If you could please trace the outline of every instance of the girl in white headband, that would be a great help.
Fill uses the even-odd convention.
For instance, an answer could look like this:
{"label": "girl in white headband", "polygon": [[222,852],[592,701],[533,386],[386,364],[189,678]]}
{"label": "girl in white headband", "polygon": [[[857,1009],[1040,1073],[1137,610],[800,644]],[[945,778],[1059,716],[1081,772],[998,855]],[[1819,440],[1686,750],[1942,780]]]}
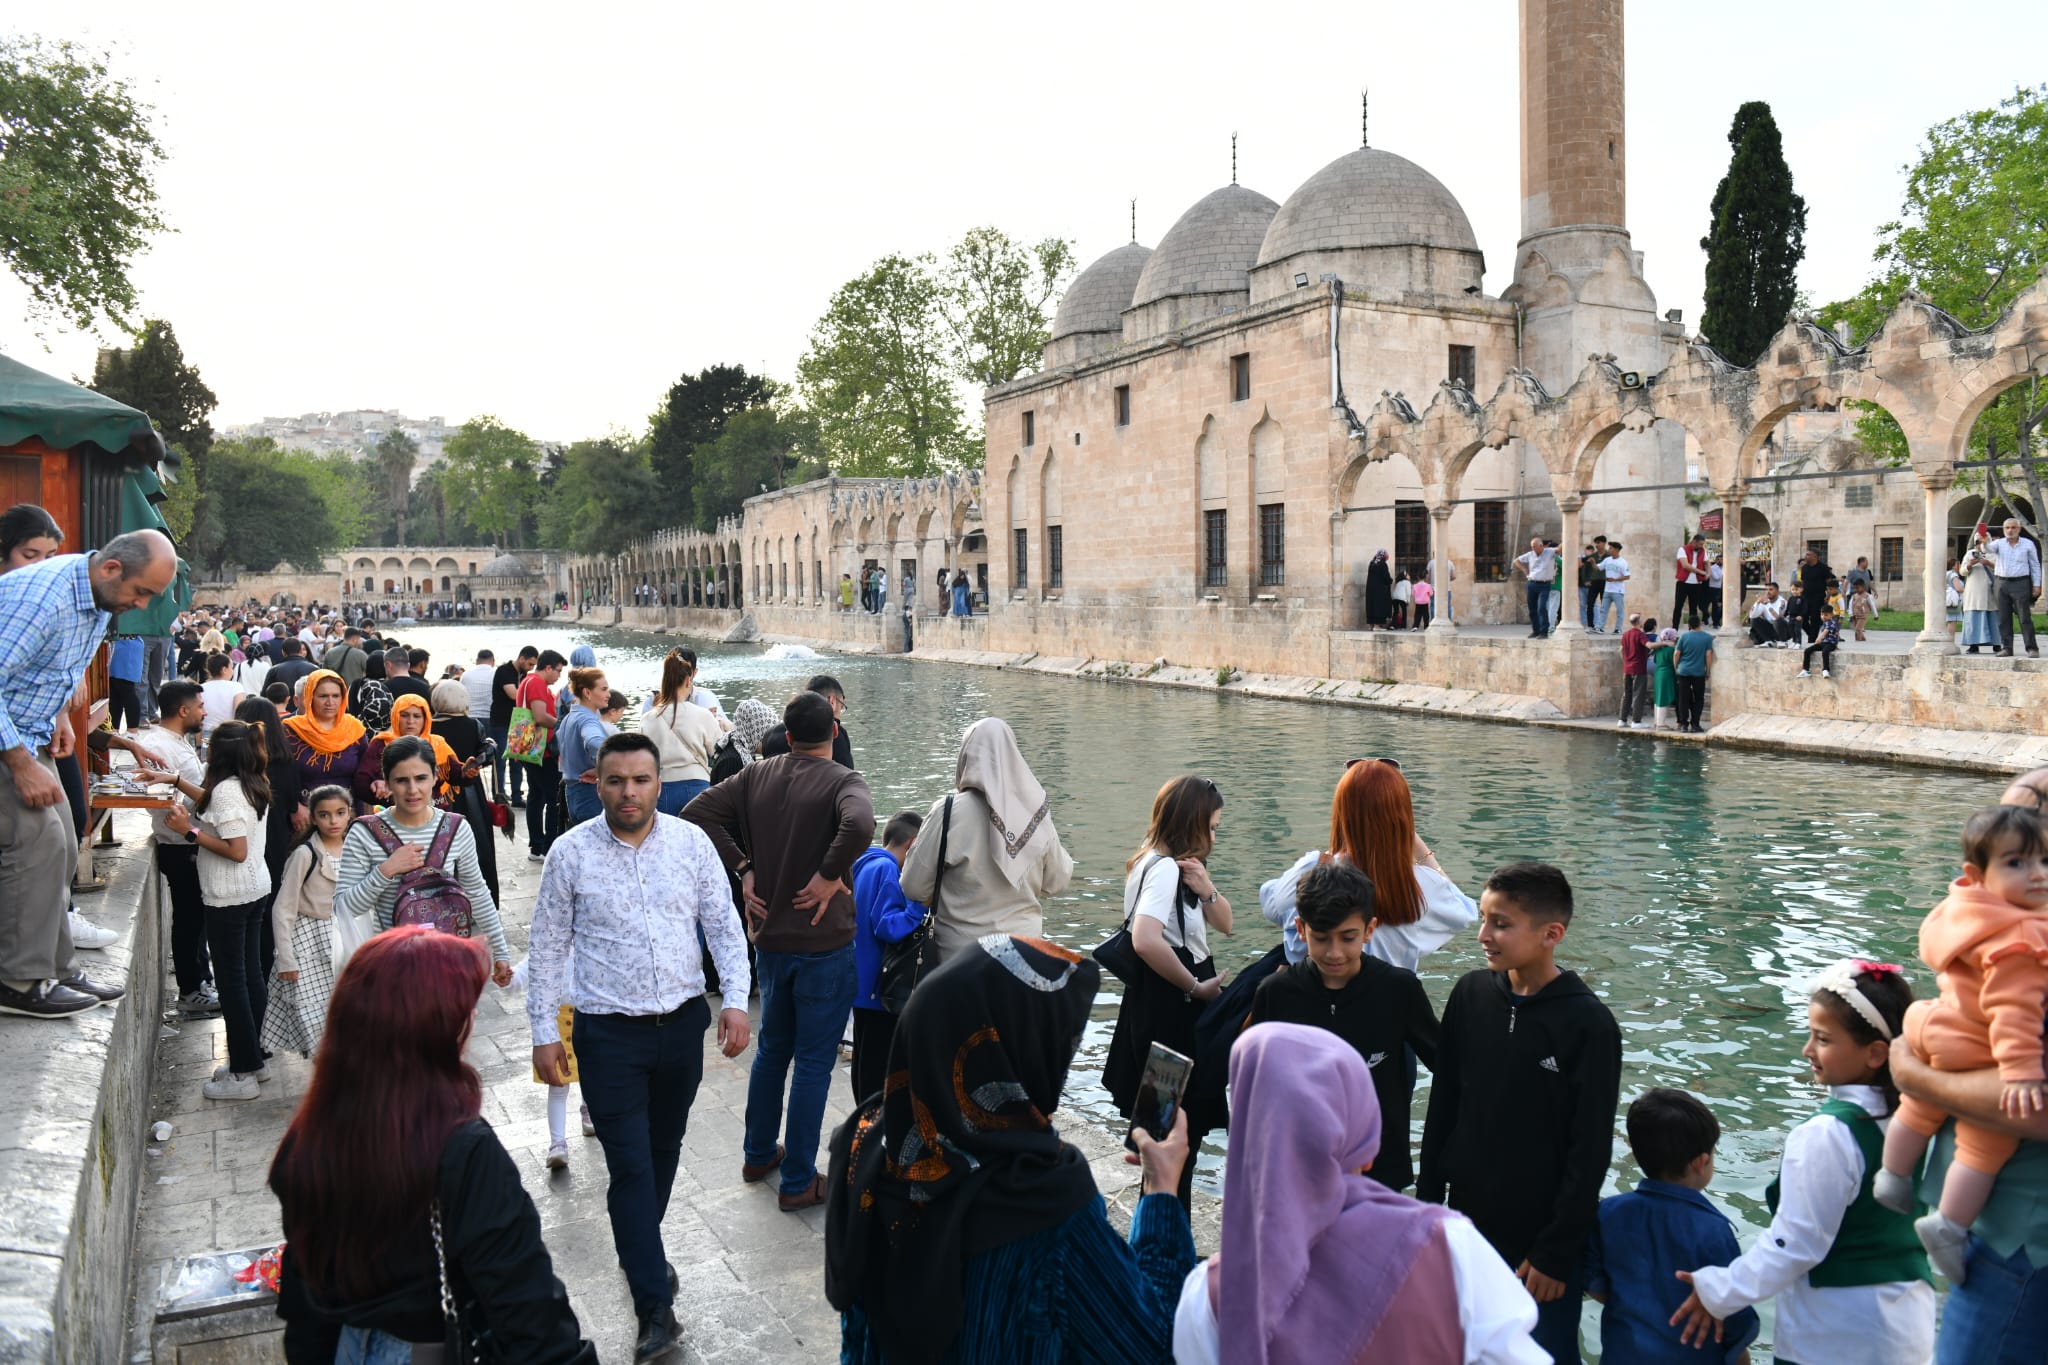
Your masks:
{"label": "girl in white headband", "polygon": [[1749,1249],[1729,1265],[1679,1273],[1694,1289],[1672,1320],[1687,1344],[1710,1344],[1719,1332],[1719,1321],[1739,1310],[1776,1297],[1775,1358],[1804,1365],[1925,1365],[1934,1352],[1936,1303],[1928,1261],[1910,1218],[1887,1209],[1873,1199],[1873,1179],[1881,1168],[1883,1133],[1899,1098],[1889,1076],[1889,1044],[1898,1037],[1913,994],[1898,966],[1846,960],[1830,967],[1814,982],[1807,1009],[1808,1037],[1802,1052],[1813,1079],[1830,1091],[1819,1112],[1789,1134],[1779,1177],[1766,1192],[1774,1221]]}

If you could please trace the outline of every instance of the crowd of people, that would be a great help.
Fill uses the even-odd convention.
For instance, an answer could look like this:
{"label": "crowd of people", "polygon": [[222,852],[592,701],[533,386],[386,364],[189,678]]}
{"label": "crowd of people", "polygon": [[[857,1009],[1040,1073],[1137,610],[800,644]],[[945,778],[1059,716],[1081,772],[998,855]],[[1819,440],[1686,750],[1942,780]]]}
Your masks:
{"label": "crowd of people", "polygon": [[[662,1359],[683,1337],[660,1235],[707,1049],[753,1051],[738,1181],[774,1184],[779,1210],[825,1209],[824,1294],[842,1316],[843,1361],[1577,1361],[1583,1300],[1599,1301],[1602,1360],[1743,1359],[1775,1300],[1774,1356],[1794,1362],[2032,1359],[2048,1329],[2037,1249],[2048,1237],[2048,1083],[2041,1038],[2048,937],[2048,769],[2022,779],[1963,829],[1959,876],[1920,934],[1939,992],[1918,1001],[1907,969],[1850,958],[1810,982],[1798,1049],[1827,1100],[1788,1135],[1769,1228],[1746,1250],[1708,1199],[1720,1124],[1695,1095],[1650,1086],[1621,1111],[1623,1032],[1595,989],[1565,966],[1575,899],[1565,872],[1529,861],[1494,868],[1475,902],[1437,863],[1396,760],[1354,759],[1334,783],[1329,837],[1257,887],[1258,910],[1281,940],[1233,977],[1210,946],[1243,923],[1209,866],[1227,832],[1225,792],[1195,773],[1160,788],[1124,868],[1123,928],[1091,956],[1046,940],[1042,905],[1075,875],[1047,793],[1006,721],[984,717],[961,737],[951,789],[925,809],[880,818],[856,765],[841,683],[822,674],[775,712],[751,699],[727,715],[686,649],[672,650],[633,730],[595,655],[526,649],[431,682],[426,651],[257,609],[197,621],[193,651],[149,699],[158,721],[110,740],[181,799],[152,815],[181,1010],[222,1016],[229,1056],[203,1091],[222,1104],[258,1096],[280,1048],[314,1057],[313,1081],[270,1167],[287,1234],[280,1304],[290,1361],[398,1361],[426,1342],[528,1362],[595,1360],[463,1052],[482,991],[523,983],[535,1079],[550,1087],[550,1168],[562,1165],[569,1085],[606,1159],[611,1229],[637,1317],[635,1359]],[[54,1018],[120,995],[78,974],[65,914],[75,839],[54,762],[70,750],[60,716],[115,613],[147,604],[176,570],[168,540],[144,531],[82,556],[32,544],[0,580],[0,1008]],[[1101,1080],[1125,1119],[1142,1192],[1125,1234],[1114,1229],[1086,1159],[1052,1125],[1106,967],[1124,980]],[[519,773],[541,872],[524,961],[516,966],[488,853]],[[1228,1131],[1220,1248],[1200,1261],[1190,1227],[1192,1154],[1205,1133]],[[1485,958],[1435,1011],[1415,974],[1429,955],[1472,932]],[[1169,1123],[1142,1122],[1160,1048],[1192,1064]],[[826,1097],[850,1020],[852,1117],[826,1135]],[[235,650],[268,664],[261,691],[219,709],[206,687],[235,679]],[[1605,1199],[1618,1116],[1643,1179]],[[1433,1076],[1418,1148],[1408,1142],[1418,1066]]]}

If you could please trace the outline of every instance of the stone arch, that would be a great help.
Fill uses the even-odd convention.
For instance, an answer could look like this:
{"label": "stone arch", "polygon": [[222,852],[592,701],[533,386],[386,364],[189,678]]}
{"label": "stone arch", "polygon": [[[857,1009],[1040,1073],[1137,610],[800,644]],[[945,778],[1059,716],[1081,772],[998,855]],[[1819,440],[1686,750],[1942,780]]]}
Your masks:
{"label": "stone arch", "polygon": [[460,575],[461,571],[460,566],[454,558],[449,556],[441,556],[435,561],[434,568],[435,573],[445,578]]}
{"label": "stone arch", "polygon": [[[1339,479],[1344,496],[1333,519],[1334,610],[1344,629],[1363,629],[1367,627],[1366,582],[1372,557],[1380,548],[1389,551],[1391,571],[1425,572],[1429,543],[1425,505],[1430,491],[1421,469],[1406,455],[1394,453],[1372,461],[1362,455],[1353,459]],[[1411,520],[1421,511],[1421,548],[1403,544],[1398,525],[1404,516]],[[1415,562],[1404,562],[1400,555],[1405,548]],[[1417,510],[1408,512],[1396,510],[1406,504]]]}
{"label": "stone arch", "polygon": [[1007,523],[1012,528],[1024,526],[1027,512],[1021,457],[1013,455],[1006,481],[1007,505]]}

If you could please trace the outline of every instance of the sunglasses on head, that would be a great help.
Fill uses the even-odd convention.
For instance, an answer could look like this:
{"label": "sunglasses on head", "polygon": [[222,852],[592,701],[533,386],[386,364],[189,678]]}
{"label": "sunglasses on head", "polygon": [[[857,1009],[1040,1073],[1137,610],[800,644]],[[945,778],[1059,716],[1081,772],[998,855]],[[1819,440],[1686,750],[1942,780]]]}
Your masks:
{"label": "sunglasses on head", "polygon": [[1372,762],[1384,763],[1398,771],[1401,770],[1401,764],[1398,759],[1387,757],[1378,757],[1376,758],[1355,758],[1345,761],[1345,771],[1361,763]]}

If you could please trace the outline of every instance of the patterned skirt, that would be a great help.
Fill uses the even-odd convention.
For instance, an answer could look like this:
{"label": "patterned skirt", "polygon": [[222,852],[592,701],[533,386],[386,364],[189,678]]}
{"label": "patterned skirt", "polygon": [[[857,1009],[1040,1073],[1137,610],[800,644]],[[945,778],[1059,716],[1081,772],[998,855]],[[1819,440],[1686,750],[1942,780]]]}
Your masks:
{"label": "patterned skirt", "polygon": [[294,922],[291,938],[291,952],[298,965],[298,980],[286,983],[273,971],[269,984],[269,1001],[258,1037],[261,1047],[272,1052],[293,1052],[309,1058],[318,1048],[335,979],[335,941],[333,920],[300,917]]}

